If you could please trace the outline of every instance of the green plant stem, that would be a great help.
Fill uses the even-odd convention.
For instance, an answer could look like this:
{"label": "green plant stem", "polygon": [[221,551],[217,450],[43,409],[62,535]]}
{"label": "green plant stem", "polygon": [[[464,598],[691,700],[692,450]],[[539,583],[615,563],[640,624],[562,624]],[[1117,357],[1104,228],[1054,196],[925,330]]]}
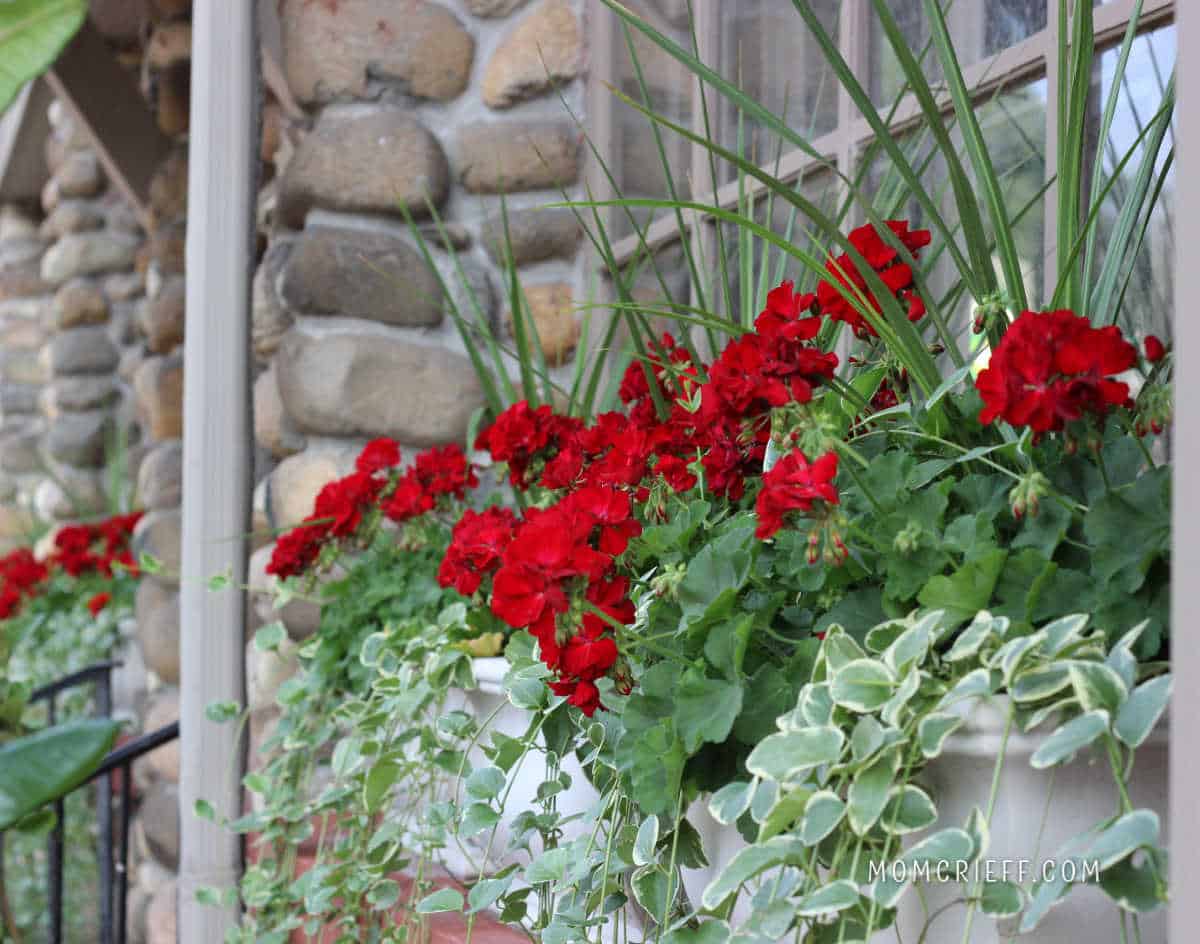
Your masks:
{"label": "green plant stem", "polygon": [[[1008,740],[1011,733],[1015,717],[1015,707],[1010,704],[1000,745],[993,771],[991,784],[985,814],[985,821],[989,830],[999,790],[1000,780],[1006,753]],[[977,883],[973,883],[969,897],[963,935],[961,939],[962,944],[970,944],[972,926],[979,899]]]}

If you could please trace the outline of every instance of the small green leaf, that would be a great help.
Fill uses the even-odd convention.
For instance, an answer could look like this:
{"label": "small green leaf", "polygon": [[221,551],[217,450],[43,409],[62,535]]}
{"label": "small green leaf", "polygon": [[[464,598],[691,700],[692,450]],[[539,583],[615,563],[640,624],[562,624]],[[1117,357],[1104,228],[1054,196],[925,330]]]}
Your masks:
{"label": "small green leaf", "polygon": [[734,781],[719,789],[710,799],[708,809],[713,818],[722,825],[731,825],[749,808],[755,784],[742,781]]}
{"label": "small green leaf", "polygon": [[655,850],[659,835],[659,821],[657,815],[651,815],[644,819],[637,832],[633,850],[633,861],[635,865],[642,866],[648,865],[655,861]]}
{"label": "small green leaf", "polygon": [[812,795],[805,809],[800,826],[801,839],[805,845],[814,845],[828,836],[841,820],[845,811],[845,803],[832,791],[824,790]]}
{"label": "small green leaf", "polygon": [[467,896],[468,908],[468,913],[475,913],[488,909],[509,890],[515,877],[516,872],[511,872],[508,876],[500,878],[482,879],[476,882],[471,888]]}
{"label": "small green leaf", "polygon": [[222,702],[214,702],[207,705],[205,709],[205,715],[208,720],[215,723],[225,723],[239,717],[241,713],[241,707],[236,701],[226,701]]}
{"label": "small green leaf", "polygon": [[1030,762],[1035,769],[1043,769],[1061,763],[1091,743],[1108,729],[1109,717],[1108,712],[1097,710],[1084,713],[1059,728],[1044,741],[1031,757]]}
{"label": "small green leaf", "polygon": [[657,920],[665,916],[669,906],[668,898],[670,881],[668,875],[658,868],[652,866],[639,869],[634,872],[631,881],[635,897],[643,909]]}
{"label": "small green leaf", "polygon": [[1068,666],[1059,663],[1023,672],[1015,678],[1010,686],[1010,694],[1016,702],[1034,702],[1050,697],[1070,685],[1071,680]]}
{"label": "small green leaf", "polygon": [[471,796],[481,800],[491,800],[499,796],[506,784],[505,773],[495,766],[485,766],[476,770],[466,779],[465,786],[466,792]]}
{"label": "small green leaf", "polygon": [[463,896],[458,890],[450,888],[443,888],[427,896],[416,904],[415,911],[419,914],[427,914],[445,912],[455,912],[462,911],[464,904]]}
{"label": "small green leaf", "polygon": [[1135,912],[1150,912],[1166,902],[1166,881],[1151,856],[1138,866],[1132,858],[1126,858],[1100,873],[1100,887],[1123,910]]}
{"label": "small green leaf", "polygon": [[1160,829],[1159,818],[1153,810],[1141,809],[1124,814],[1098,835],[1082,856],[1085,861],[1098,863],[1100,870],[1108,869],[1140,848],[1154,846],[1158,840]]}
{"label": "small green leaf", "polygon": [[389,796],[389,792],[400,776],[401,768],[396,762],[389,760],[383,760],[374,764],[368,772],[366,776],[363,788],[363,802],[369,812],[375,812],[382,808]]}
{"label": "small green leaf", "polygon": [[863,763],[872,757],[884,744],[883,726],[872,715],[863,715],[857,722],[851,735],[851,750],[852,756],[856,762]]}
{"label": "small green leaf", "polygon": [[494,826],[499,822],[500,814],[486,803],[478,802],[469,805],[464,812],[459,827],[459,835],[465,838],[470,838]]}
{"label": "small green leaf", "polygon": [[837,913],[857,905],[860,898],[859,892],[853,882],[844,879],[833,882],[805,896],[795,907],[795,914],[804,917]]}
{"label": "small green leaf", "polygon": [[261,652],[276,651],[287,637],[286,627],[279,621],[274,621],[263,626],[255,633],[254,642],[255,648]]}
{"label": "small green leaf", "polygon": [[1071,681],[1080,704],[1086,710],[1103,710],[1115,716],[1129,693],[1120,677],[1113,669],[1101,663],[1092,662],[1072,661],[1068,667]]}
{"label": "small green leaf", "polygon": [[232,571],[214,575],[207,579],[207,587],[210,592],[217,592],[225,589],[229,587],[233,584]]}
{"label": "small green leaf", "polygon": [[899,762],[899,756],[897,750],[889,750],[869,766],[857,772],[849,788],[847,809],[851,828],[861,837],[876,823],[885,806]]}
{"label": "small green leaf", "polygon": [[869,659],[859,659],[848,663],[836,672],[832,680],[831,691],[834,702],[840,706],[861,713],[875,711],[887,702],[892,695],[896,685],[895,677],[884,663]]}
{"label": "small green leaf", "polygon": [[962,724],[964,719],[960,715],[938,712],[923,717],[918,726],[918,740],[923,755],[927,758],[932,758],[940,755],[946,738]]}
{"label": "small green leaf", "polygon": [[701,671],[692,669],[683,675],[674,697],[674,718],[676,729],[683,741],[685,750],[690,754],[695,753],[704,742],[721,743],[727,739],[742,708],[743,688],[741,682],[706,678]]}
{"label": "small green leaf", "polygon": [[367,901],[377,910],[385,910],[391,908],[400,900],[401,887],[397,881],[390,879],[383,879],[371,887],[367,894]]}
{"label": "small green leaf", "polygon": [[770,868],[784,864],[794,864],[800,862],[806,848],[796,839],[789,836],[777,836],[764,842],[747,847],[739,851],[703,891],[700,901],[705,909],[715,909],[744,883]]}
{"label": "small green leaf", "polygon": [[922,789],[913,785],[894,786],[890,792],[887,804],[879,820],[881,827],[886,831],[895,835],[904,835],[927,828],[936,822],[937,816],[936,808],[930,796]]}
{"label": "small green leaf", "polygon": [[844,735],[835,727],[822,727],[771,735],[766,738],[751,752],[746,762],[747,769],[754,775],[780,781],[794,780],[815,767],[836,762],[840,758],[844,743]]}
{"label": "small green leaf", "polygon": [[954,874],[960,862],[969,862],[973,845],[971,838],[963,829],[949,828],[940,831],[917,843],[886,868],[884,875],[873,884],[870,897],[886,908],[893,908],[914,876],[914,866],[928,865],[935,867],[942,863],[947,864],[950,874]]}
{"label": "small green leaf", "polygon": [[1022,890],[1016,885],[1008,881],[1001,880],[984,882],[980,897],[980,908],[983,913],[993,917],[1010,917],[1020,913],[1024,905],[1024,898]]}
{"label": "small green leaf", "polygon": [[1164,675],[1152,679],[1135,688],[1118,712],[1114,726],[1114,732],[1121,741],[1131,748],[1138,748],[1148,737],[1169,703],[1172,686],[1172,676]]}
{"label": "small green leaf", "polygon": [[938,705],[939,708],[944,708],[961,701],[993,694],[1000,687],[1002,680],[1000,673],[996,671],[983,668],[977,668],[959,680],[953,688],[943,696]]}
{"label": "small green leaf", "polygon": [[957,637],[944,658],[950,662],[960,661],[974,656],[987,641],[993,637],[1001,639],[1007,631],[1008,619],[993,617],[988,611],[984,610],[976,614],[972,621]]}
{"label": "small green leaf", "polygon": [[194,815],[199,818],[211,822],[216,822],[217,818],[215,809],[211,803],[204,799],[197,799],[194,804]]}

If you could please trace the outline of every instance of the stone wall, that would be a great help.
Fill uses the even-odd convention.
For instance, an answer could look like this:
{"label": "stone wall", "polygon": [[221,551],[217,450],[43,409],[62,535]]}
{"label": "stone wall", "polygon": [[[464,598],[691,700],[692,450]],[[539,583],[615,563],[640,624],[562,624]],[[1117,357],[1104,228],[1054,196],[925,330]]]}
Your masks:
{"label": "stone wall", "polygon": [[[469,422],[485,402],[452,317],[452,305],[468,319],[483,318],[511,345],[506,243],[549,364],[566,371],[581,332],[575,306],[585,284],[578,226],[569,210],[537,209],[578,191],[583,159],[582,135],[564,105],[583,118],[584,31],[581,0],[280,0],[279,9],[284,73],[304,116],[291,122],[273,159],[278,175],[263,191],[265,249],[254,280],[253,348],[259,371],[254,389],[255,435],[271,469],[256,491],[256,506],[273,529],[289,528],[310,512],[313,497],[324,483],[347,470],[364,440],[387,435],[400,441],[407,456],[424,446],[466,439]],[[315,628],[316,613],[295,605],[283,618],[298,639]],[[418,221],[437,273],[428,266],[405,218],[406,212]],[[263,581],[266,547],[252,560],[252,580]]]}

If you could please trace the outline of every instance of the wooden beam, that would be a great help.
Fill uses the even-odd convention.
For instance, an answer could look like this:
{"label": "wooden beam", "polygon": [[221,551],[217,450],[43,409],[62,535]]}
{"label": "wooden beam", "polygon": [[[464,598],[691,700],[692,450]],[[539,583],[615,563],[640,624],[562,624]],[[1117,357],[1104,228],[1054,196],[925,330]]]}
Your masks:
{"label": "wooden beam", "polygon": [[88,20],[46,74],[46,79],[55,94],[87,133],[110,179],[132,205],[145,226],[149,227],[148,198],[149,185],[155,171],[172,148],[172,142],[159,128],[154,115],[137,87],[135,77],[116,61],[105,41]]}
{"label": "wooden beam", "polygon": [[[195,817],[196,800],[210,802],[220,820],[240,817],[244,747],[238,726],[208,721],[204,709],[214,701],[244,704],[245,593],[251,494],[250,349],[250,279],[253,266],[258,154],[258,45],[252,4],[225,0],[194,0],[190,117],[184,414],[181,591],[181,835],[178,922],[180,944],[214,944],[238,925],[237,891],[242,862],[241,839],[224,826]],[[195,895],[200,888],[215,888],[223,895],[220,907],[199,904]],[[229,573],[233,586],[214,592],[206,589],[209,577]]]}
{"label": "wooden beam", "polygon": [[49,176],[45,155],[45,143],[50,131],[48,112],[53,96],[45,82],[36,79],[25,86],[0,120],[0,201],[22,203],[39,201],[41,191]]}

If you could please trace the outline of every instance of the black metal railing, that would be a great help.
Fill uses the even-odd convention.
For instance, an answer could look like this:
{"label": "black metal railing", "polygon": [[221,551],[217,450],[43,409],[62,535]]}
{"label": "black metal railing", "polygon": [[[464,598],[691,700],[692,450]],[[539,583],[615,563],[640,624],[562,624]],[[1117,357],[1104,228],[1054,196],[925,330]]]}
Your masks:
{"label": "black metal railing", "polygon": [[[177,721],[127,742],[109,753],[81,789],[94,782],[96,786],[96,811],[98,830],[99,910],[100,944],[126,944],[129,837],[132,812],[132,764],[143,755],[179,737],[179,725]],[[98,717],[110,717],[112,709],[111,671],[120,664],[106,661],[78,671],[34,691],[30,697],[33,702],[46,702],[48,723],[55,724],[58,719],[58,696],[63,692],[90,683],[93,687],[93,714]],[[50,944],[61,944],[63,932],[63,885],[64,797],[53,802],[55,824],[47,839],[47,897]],[[117,842],[114,850],[114,800],[118,805]],[[0,856],[3,852],[3,836],[0,832]]]}

